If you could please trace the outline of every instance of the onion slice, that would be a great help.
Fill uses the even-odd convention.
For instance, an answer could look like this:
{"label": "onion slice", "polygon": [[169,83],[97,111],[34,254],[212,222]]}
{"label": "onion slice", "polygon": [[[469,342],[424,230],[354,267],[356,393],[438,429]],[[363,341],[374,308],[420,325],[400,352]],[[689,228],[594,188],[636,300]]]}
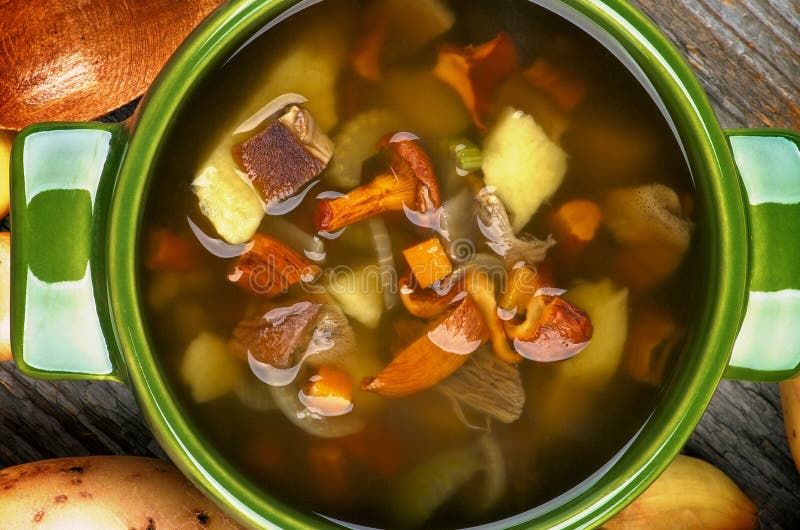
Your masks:
{"label": "onion slice", "polygon": [[234,136],[254,130],[265,121],[287,106],[294,105],[298,105],[309,101],[304,96],[293,93],[286,93],[274,99],[261,108],[236,128],[232,134]]}

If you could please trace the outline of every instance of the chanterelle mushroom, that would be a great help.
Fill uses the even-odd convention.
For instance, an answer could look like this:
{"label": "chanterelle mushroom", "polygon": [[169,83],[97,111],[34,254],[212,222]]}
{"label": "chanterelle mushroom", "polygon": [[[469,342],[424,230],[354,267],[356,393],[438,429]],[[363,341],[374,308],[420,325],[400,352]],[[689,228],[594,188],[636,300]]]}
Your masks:
{"label": "chanterelle mushroom", "polygon": [[317,230],[323,232],[335,232],[349,225],[387,211],[403,211],[404,207],[423,212],[441,207],[441,200],[437,182],[430,159],[420,145],[413,139],[399,139],[395,136],[382,138],[378,146],[387,150],[390,156],[390,167],[388,171],[375,177],[371,183],[356,188],[346,195],[333,199],[324,199],[319,202],[315,220]]}

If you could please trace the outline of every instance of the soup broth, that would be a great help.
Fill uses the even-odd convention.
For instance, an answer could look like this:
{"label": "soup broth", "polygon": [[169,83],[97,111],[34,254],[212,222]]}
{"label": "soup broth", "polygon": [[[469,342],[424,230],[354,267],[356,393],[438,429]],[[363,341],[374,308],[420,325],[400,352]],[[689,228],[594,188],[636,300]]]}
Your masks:
{"label": "soup broth", "polygon": [[641,85],[613,55],[575,26],[529,1],[326,0],[299,11],[236,51],[192,92],[161,149],[151,183],[141,245],[142,298],[153,348],[188,417],[210,446],[266,494],[302,511],[346,522],[380,528],[461,527],[487,523],[529,510],[566,492],[603,467],[636,434],[658,403],[688,328],[695,267],[691,246],[693,190],[687,164],[667,122]]}

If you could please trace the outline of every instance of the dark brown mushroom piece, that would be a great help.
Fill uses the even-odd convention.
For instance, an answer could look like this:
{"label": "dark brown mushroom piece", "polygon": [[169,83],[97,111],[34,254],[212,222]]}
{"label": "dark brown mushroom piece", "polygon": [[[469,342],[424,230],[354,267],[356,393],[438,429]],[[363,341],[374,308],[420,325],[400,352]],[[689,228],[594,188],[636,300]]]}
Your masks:
{"label": "dark brown mushroom piece", "polygon": [[281,201],[295,194],[301,187],[320,174],[327,166],[333,154],[334,144],[317,126],[313,117],[308,111],[297,106],[291,106],[282,116],[273,122],[263,131],[241,144],[239,154],[243,168],[261,198],[268,206]]}

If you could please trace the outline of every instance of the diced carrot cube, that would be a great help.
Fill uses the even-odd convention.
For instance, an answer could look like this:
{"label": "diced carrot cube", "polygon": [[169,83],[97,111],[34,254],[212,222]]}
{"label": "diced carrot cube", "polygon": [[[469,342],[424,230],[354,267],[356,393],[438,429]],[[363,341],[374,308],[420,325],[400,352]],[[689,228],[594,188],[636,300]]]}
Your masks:
{"label": "diced carrot cube", "polygon": [[452,265],[445,250],[439,239],[434,237],[424,242],[404,250],[403,254],[411,269],[411,271],[421,288],[427,288],[450,275],[452,272]]}
{"label": "diced carrot cube", "polygon": [[561,70],[548,59],[540,58],[527,70],[523,74],[530,84],[548,95],[560,110],[570,113],[585,99],[588,89],[584,81]]}
{"label": "diced carrot cube", "polygon": [[306,395],[316,397],[333,397],[340,398],[347,401],[352,401],[352,395],[353,383],[351,377],[345,372],[323,365],[319,369],[316,375],[311,377],[304,391]]}
{"label": "diced carrot cube", "polygon": [[588,200],[574,200],[563,204],[556,211],[550,220],[558,242],[584,244],[590,242],[595,238],[597,230],[603,218],[602,209],[595,203]]}
{"label": "diced carrot cube", "polygon": [[198,253],[191,243],[184,238],[167,229],[161,228],[151,232],[147,242],[146,268],[150,270],[175,271],[181,272],[189,270],[195,267],[199,260]]}

